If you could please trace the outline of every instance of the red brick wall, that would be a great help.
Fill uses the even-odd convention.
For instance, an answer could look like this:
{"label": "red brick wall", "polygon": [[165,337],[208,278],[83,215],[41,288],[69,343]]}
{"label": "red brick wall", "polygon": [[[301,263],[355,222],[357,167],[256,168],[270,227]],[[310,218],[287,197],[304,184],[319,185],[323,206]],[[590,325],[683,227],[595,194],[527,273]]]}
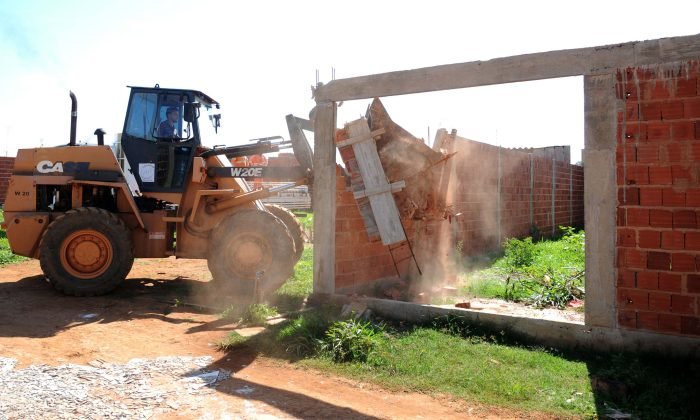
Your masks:
{"label": "red brick wall", "polygon": [[617,155],[618,210],[617,217],[617,261],[618,271],[617,294],[618,321],[619,327],[693,336],[700,336],[700,162],[700,63],[696,61],[673,67],[650,69],[621,69],[617,75],[617,98],[625,103],[624,111],[618,112]]}
{"label": "red brick wall", "polygon": [[14,165],[15,157],[0,157],[0,206],[4,204],[7,192],[9,180]]}
{"label": "red brick wall", "polygon": [[[583,227],[583,167],[542,157],[533,156],[518,150],[505,149],[475,141],[459,140],[455,144],[455,175],[450,182],[455,182],[455,197],[451,201],[455,206],[455,212],[459,214],[456,242],[461,240],[465,254],[473,254],[498,247],[504,238],[523,237],[530,235],[533,228],[541,235],[547,237],[559,234],[558,226],[572,226]],[[499,173],[500,177],[500,195],[499,190]]]}
{"label": "red brick wall", "polygon": [[336,199],[336,228],[335,232],[336,248],[336,289],[356,286],[376,280],[394,276],[396,272],[388,247],[384,246],[378,237],[370,240],[357,204],[352,193],[346,186],[346,179],[338,167],[337,172]]}

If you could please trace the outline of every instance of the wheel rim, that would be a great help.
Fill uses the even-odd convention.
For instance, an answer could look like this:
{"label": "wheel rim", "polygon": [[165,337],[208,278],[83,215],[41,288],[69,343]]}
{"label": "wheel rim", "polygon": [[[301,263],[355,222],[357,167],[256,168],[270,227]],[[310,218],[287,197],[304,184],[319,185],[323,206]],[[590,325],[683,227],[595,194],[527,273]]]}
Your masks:
{"label": "wheel rim", "polygon": [[113,250],[112,245],[108,238],[100,232],[93,230],[80,230],[71,234],[62,242],[60,251],[61,263],[65,270],[72,276],[83,279],[92,279],[101,275],[108,269],[113,260]]}
{"label": "wheel rim", "polygon": [[227,262],[232,272],[239,273],[240,277],[247,279],[255,279],[257,273],[266,271],[272,261],[272,257],[269,246],[266,240],[256,235],[250,234],[246,234],[240,236],[235,239],[229,249]]}

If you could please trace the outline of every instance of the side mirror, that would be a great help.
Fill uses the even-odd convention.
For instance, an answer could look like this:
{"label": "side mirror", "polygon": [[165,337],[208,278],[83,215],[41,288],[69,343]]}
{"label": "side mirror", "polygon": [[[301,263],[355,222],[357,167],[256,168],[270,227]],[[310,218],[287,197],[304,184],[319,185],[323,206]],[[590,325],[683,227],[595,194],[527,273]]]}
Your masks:
{"label": "side mirror", "polygon": [[187,102],[184,105],[184,113],[183,118],[186,122],[191,123],[196,119],[200,105],[199,103]]}
{"label": "side mirror", "polygon": [[213,116],[214,120],[214,124],[215,132],[219,133],[218,132],[218,129],[221,125],[221,121],[220,123],[221,118],[221,114],[214,114]]}

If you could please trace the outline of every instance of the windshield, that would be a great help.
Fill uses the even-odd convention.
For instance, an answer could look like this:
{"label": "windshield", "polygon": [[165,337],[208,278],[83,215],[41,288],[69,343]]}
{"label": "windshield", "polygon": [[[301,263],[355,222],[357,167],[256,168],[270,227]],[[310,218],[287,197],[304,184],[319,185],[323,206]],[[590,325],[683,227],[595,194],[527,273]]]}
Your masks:
{"label": "windshield", "polygon": [[209,147],[220,144],[220,140],[217,139],[217,135],[219,120],[215,115],[220,117],[221,111],[210,104],[202,102],[200,109],[200,114],[198,122],[200,134],[201,142],[202,145]]}

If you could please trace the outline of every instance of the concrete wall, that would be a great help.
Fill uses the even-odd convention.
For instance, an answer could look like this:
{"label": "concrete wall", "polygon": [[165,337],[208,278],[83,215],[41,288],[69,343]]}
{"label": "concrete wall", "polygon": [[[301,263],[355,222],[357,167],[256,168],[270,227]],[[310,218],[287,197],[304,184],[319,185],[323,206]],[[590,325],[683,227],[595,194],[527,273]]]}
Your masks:
{"label": "concrete wall", "polygon": [[617,321],[621,328],[695,336],[700,336],[700,212],[700,62],[692,61],[683,63],[650,68],[639,67],[618,70],[616,77],[616,96],[625,107],[618,112],[616,164],[618,192],[617,233]]}
{"label": "concrete wall", "polygon": [[13,157],[0,157],[0,207],[4,204],[7,192],[9,181],[14,164],[15,158]]}

